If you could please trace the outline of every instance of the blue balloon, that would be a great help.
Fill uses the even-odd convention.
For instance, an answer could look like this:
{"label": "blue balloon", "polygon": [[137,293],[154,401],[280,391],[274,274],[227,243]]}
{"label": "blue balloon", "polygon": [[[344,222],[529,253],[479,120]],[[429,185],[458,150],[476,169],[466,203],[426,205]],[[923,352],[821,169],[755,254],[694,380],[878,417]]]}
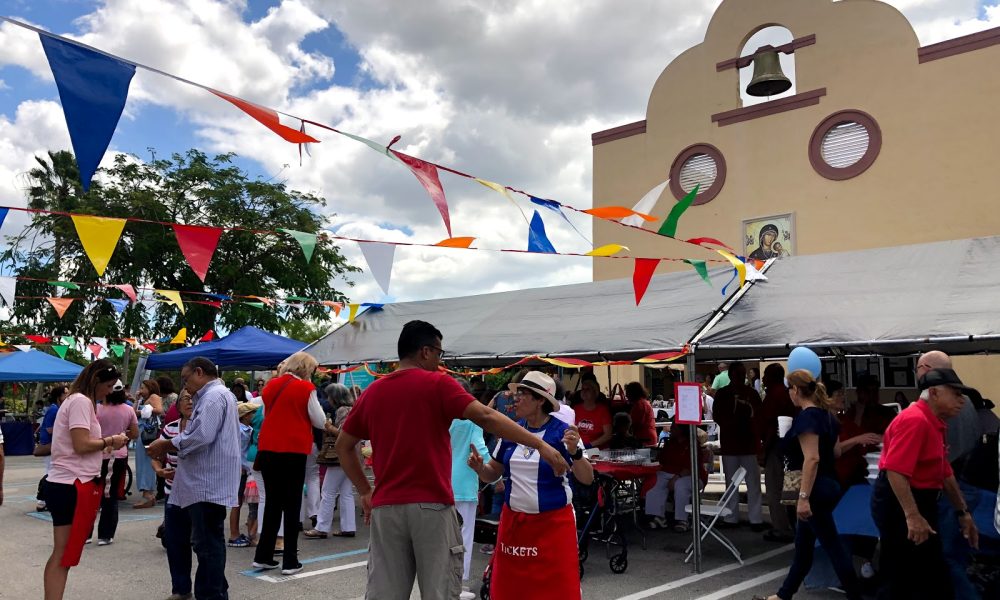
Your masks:
{"label": "blue balloon", "polygon": [[788,373],[798,370],[805,370],[811,373],[815,379],[819,379],[822,371],[820,359],[816,353],[810,349],[805,347],[796,347],[791,352],[788,359]]}

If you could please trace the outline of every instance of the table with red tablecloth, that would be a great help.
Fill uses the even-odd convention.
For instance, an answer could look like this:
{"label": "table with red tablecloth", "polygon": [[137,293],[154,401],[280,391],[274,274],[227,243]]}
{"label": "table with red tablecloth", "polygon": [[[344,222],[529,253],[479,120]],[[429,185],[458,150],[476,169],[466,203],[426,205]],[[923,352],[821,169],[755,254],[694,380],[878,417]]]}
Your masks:
{"label": "table with red tablecloth", "polygon": [[596,471],[612,477],[619,481],[627,481],[632,480],[641,481],[640,491],[643,497],[656,483],[657,474],[660,470],[659,464],[630,464],[601,461],[593,462],[593,469]]}

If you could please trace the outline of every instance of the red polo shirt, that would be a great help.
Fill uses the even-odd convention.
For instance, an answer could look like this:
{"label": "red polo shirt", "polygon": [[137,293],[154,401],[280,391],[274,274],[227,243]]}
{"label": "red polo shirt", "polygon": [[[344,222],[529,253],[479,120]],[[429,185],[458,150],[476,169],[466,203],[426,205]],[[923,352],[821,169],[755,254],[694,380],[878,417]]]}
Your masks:
{"label": "red polo shirt", "polygon": [[908,477],[912,488],[917,489],[942,489],[944,480],[954,474],[947,460],[947,450],[945,442],[946,424],[933,413],[926,401],[920,400],[912,404],[896,417],[886,429],[883,440],[884,446],[878,469],[895,471]]}

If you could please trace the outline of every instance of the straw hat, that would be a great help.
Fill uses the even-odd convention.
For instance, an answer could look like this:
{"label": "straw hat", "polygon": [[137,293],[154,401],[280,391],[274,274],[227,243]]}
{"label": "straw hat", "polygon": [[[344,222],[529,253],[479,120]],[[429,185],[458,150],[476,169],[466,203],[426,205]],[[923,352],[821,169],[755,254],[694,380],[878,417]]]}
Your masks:
{"label": "straw hat", "polygon": [[555,382],[550,376],[538,371],[531,371],[525,375],[520,382],[508,384],[511,392],[516,392],[518,388],[528,389],[542,397],[551,405],[553,411],[560,409],[560,403],[555,397],[557,388]]}

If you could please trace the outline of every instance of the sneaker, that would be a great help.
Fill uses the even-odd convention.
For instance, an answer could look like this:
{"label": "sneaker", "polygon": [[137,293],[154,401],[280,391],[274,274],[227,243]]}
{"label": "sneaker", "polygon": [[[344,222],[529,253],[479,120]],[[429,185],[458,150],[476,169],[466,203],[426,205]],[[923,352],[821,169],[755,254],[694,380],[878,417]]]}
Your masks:
{"label": "sneaker", "polygon": [[282,568],[281,573],[283,575],[293,575],[303,570],[303,565],[297,561],[292,567],[286,568]]}
{"label": "sneaker", "polygon": [[267,561],[263,561],[259,562],[255,560],[252,563],[253,568],[263,570],[270,570],[275,569],[279,567],[279,563],[273,560]]}
{"label": "sneaker", "polygon": [[99,539],[97,543],[97,546],[106,546],[111,544],[115,541],[112,537],[107,539]]}
{"label": "sneaker", "polygon": [[237,538],[229,540],[227,545],[230,547],[234,547],[241,548],[250,546],[250,541],[245,534],[240,534]]}
{"label": "sneaker", "polygon": [[90,544],[91,544],[93,540],[89,538],[84,542],[85,545]]}
{"label": "sneaker", "polygon": [[872,579],[875,575],[875,570],[870,562],[867,561],[862,564],[861,570],[861,575],[863,579]]}
{"label": "sneaker", "polygon": [[487,555],[492,555],[494,552],[494,544],[483,544],[480,548],[480,553]]}
{"label": "sneaker", "polygon": [[476,594],[470,591],[466,590],[461,592],[459,596],[460,600],[474,600],[477,598]]}

